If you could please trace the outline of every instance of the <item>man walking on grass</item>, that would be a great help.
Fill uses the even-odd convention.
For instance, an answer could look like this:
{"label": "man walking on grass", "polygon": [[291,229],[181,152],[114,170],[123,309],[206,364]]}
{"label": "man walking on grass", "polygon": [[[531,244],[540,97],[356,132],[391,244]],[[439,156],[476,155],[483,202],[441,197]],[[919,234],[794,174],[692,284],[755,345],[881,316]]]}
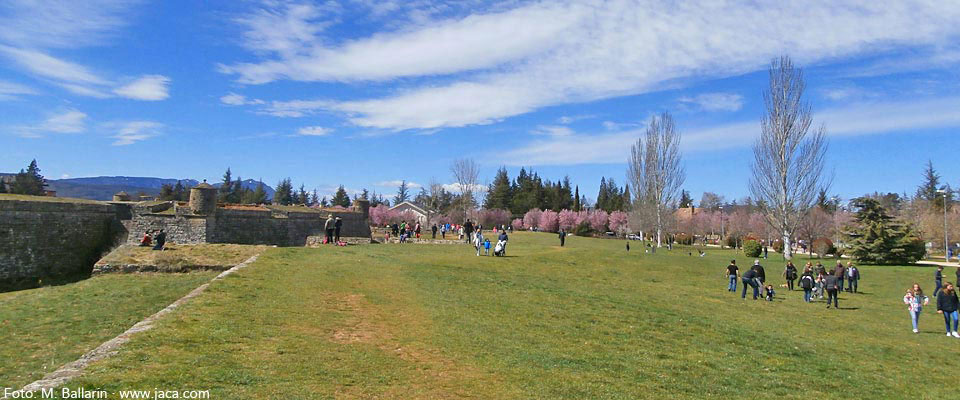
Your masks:
{"label": "man walking on grass", "polygon": [[736,292],[737,288],[737,279],[739,279],[739,269],[736,264],[736,260],[732,260],[726,269],[726,274],[729,280],[728,291]]}
{"label": "man walking on grass", "polygon": [[830,270],[828,274],[824,279],[825,281],[825,288],[828,294],[827,308],[829,309],[831,300],[835,309],[838,308],[838,294],[839,290],[838,281],[839,279],[836,274],[836,270]]}

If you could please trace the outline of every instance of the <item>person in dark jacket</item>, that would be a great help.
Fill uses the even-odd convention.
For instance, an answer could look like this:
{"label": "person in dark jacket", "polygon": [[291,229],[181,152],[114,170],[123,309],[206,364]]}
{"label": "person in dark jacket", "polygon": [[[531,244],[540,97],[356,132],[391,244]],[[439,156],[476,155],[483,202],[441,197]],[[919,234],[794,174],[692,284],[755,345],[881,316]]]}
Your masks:
{"label": "person in dark jacket", "polygon": [[164,250],[166,235],[165,231],[161,228],[157,234],[156,233],[155,241],[154,239],[155,244],[152,250]]}
{"label": "person in dark jacket", "polygon": [[847,291],[853,293],[857,293],[858,289],[858,282],[860,279],[860,274],[859,270],[852,262],[848,262],[846,269],[846,276],[848,280]]}
{"label": "person in dark jacket", "polygon": [[567,234],[565,230],[563,229],[562,228],[558,234],[558,235],[560,242],[560,246],[563,247],[564,247],[565,242],[565,238]]}
{"label": "person in dark jacket", "polygon": [[842,263],[842,262],[838,261],[835,271],[838,278],[838,290],[843,292],[844,288],[844,282],[846,278],[846,269]]}
{"label": "person in dark jacket", "polygon": [[815,280],[812,269],[808,266],[805,270],[799,281],[799,285],[804,292],[804,301],[808,303],[811,302],[812,292],[815,284]]}
{"label": "person in dark jacket", "polygon": [[756,273],[755,281],[757,281],[758,287],[763,287],[765,282],[765,271],[761,264],[759,260],[755,260],[754,264],[752,268]]}
{"label": "person in dark jacket", "polygon": [[788,288],[790,291],[794,290],[794,282],[797,278],[797,269],[791,261],[789,261],[786,266],[783,275],[787,282]]}
{"label": "person in dark jacket", "polygon": [[334,226],[334,230],[335,242],[338,243],[340,242],[340,237],[342,226],[342,219],[339,215],[335,219]]}
{"label": "person in dark jacket", "polygon": [[[958,305],[960,305],[960,300],[959,300],[952,283],[947,282],[937,299],[937,312],[944,316],[946,328],[946,335],[960,338],[960,334],[957,333],[958,325]],[[951,321],[953,325],[951,331]]]}
{"label": "person in dark jacket", "polygon": [[748,287],[752,287],[753,291],[753,299],[756,300],[759,296],[759,286],[757,282],[756,275],[757,273],[755,269],[748,270],[742,275],[741,280],[743,284],[742,299],[745,299]]}
{"label": "person in dark jacket", "polygon": [[333,214],[328,214],[328,218],[326,220],[324,225],[325,233],[325,244],[333,244],[335,224],[335,220]]}
{"label": "person in dark jacket", "polygon": [[436,235],[438,230],[438,228],[436,224],[433,224],[431,228],[432,234],[432,239],[436,239]]}
{"label": "person in dark jacket", "polygon": [[828,274],[825,276],[824,281],[825,290],[827,291],[828,295],[827,304],[827,308],[829,309],[832,300],[834,308],[838,308],[838,293],[839,289],[838,282],[839,279],[836,274],[836,270],[830,270]]}
{"label": "person in dark jacket", "polygon": [[933,294],[934,297],[938,297],[937,296],[940,291],[942,287],[942,282],[943,276],[942,272],[944,268],[941,264],[937,269],[935,273],[935,290]]}
{"label": "person in dark jacket", "polygon": [[472,238],[472,234],[474,230],[474,226],[472,222],[468,219],[463,226],[463,228],[466,240],[468,243],[471,242]]}

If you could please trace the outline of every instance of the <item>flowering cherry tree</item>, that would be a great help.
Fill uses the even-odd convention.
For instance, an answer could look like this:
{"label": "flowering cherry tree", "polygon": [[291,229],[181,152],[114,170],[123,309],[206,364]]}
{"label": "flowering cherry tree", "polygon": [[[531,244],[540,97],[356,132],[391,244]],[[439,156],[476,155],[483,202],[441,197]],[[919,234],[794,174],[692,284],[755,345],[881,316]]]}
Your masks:
{"label": "flowering cherry tree", "polygon": [[615,211],[610,213],[608,222],[610,229],[616,232],[621,234],[626,233],[629,229],[628,222],[629,224],[629,217],[627,213],[620,211]]}
{"label": "flowering cherry tree", "polygon": [[571,230],[577,225],[578,213],[570,210],[561,210],[558,215],[559,227],[565,230]]}
{"label": "flowering cherry tree", "polygon": [[540,227],[539,226],[541,210],[535,208],[530,210],[524,215],[523,220],[523,225],[528,229]]}
{"label": "flowering cherry tree", "polygon": [[522,230],[524,227],[523,220],[519,218],[515,219],[511,222],[512,229],[516,230]]}
{"label": "flowering cherry tree", "polygon": [[558,231],[558,213],[554,211],[550,210],[544,210],[540,215],[538,228],[542,231],[550,232],[554,232]]}

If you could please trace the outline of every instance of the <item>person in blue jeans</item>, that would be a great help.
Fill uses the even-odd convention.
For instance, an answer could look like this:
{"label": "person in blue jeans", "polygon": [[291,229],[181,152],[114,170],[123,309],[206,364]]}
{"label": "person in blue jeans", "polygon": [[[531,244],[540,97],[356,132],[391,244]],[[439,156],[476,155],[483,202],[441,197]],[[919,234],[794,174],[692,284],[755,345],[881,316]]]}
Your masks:
{"label": "person in blue jeans", "polygon": [[741,279],[743,284],[742,298],[745,299],[748,287],[752,287],[753,291],[753,299],[756,300],[759,296],[759,285],[757,281],[756,276],[757,272],[753,269],[749,269],[743,274]]}
{"label": "person in blue jeans", "polygon": [[922,290],[916,282],[912,287],[906,291],[903,301],[908,307],[908,311],[911,316],[912,324],[914,333],[919,333],[918,326],[918,319],[923,307],[929,303],[928,297],[924,295]]}
{"label": "person in blue jeans", "polygon": [[941,265],[937,267],[937,271],[935,273],[935,290],[933,294],[934,297],[938,297],[937,296],[940,291],[942,287],[942,282],[943,276],[942,272],[944,268],[942,265]]}
{"label": "person in blue jeans", "polygon": [[[960,305],[960,301],[955,291],[952,283],[947,282],[937,299],[937,312],[944,316],[946,328],[946,335],[960,338],[960,334],[957,333],[958,325],[958,318],[960,318],[958,314],[958,305]],[[951,321],[953,325],[951,331]]]}
{"label": "person in blue jeans", "polygon": [[803,298],[805,302],[810,303],[812,297],[812,293],[815,283],[815,281],[811,267],[808,265],[799,280],[799,285],[804,292],[804,296]]}
{"label": "person in blue jeans", "polygon": [[726,274],[729,280],[728,291],[736,292],[737,288],[737,281],[739,278],[739,269],[736,264],[736,260],[731,260],[730,264],[726,269]]}

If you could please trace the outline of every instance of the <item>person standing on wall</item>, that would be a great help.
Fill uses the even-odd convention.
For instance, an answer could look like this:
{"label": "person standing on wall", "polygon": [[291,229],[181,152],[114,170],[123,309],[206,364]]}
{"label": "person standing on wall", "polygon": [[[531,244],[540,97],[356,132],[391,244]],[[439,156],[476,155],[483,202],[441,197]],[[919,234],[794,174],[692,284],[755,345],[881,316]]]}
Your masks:
{"label": "person standing on wall", "polygon": [[338,243],[340,242],[340,237],[342,225],[342,220],[340,216],[336,216],[334,224],[335,236],[335,242]]}
{"label": "person standing on wall", "polygon": [[563,247],[564,247],[565,242],[565,238],[567,234],[564,229],[561,229],[558,235],[560,242],[560,246]]}
{"label": "person standing on wall", "polygon": [[324,225],[325,233],[325,244],[332,244],[335,225],[335,220],[333,214],[328,214],[328,218],[326,220]]}

